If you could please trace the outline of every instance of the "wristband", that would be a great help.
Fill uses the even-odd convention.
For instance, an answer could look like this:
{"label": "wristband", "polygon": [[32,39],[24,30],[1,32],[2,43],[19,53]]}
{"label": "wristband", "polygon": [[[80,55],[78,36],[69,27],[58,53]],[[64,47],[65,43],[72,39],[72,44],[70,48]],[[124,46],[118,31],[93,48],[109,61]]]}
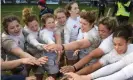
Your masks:
{"label": "wristband", "polygon": [[74,70],[77,71],[76,67],[73,65]]}

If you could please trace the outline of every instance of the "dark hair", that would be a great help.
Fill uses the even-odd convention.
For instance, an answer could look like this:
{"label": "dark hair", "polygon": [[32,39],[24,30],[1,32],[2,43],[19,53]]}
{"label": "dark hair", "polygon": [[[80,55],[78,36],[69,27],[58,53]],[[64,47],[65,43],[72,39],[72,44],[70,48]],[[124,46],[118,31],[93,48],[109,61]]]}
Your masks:
{"label": "dark hair", "polygon": [[48,18],[51,18],[56,19],[53,17],[55,16],[50,13],[45,13],[47,14],[42,15],[41,20],[43,24],[44,28],[46,23],[46,22]]}
{"label": "dark hair", "polygon": [[118,23],[115,17],[103,17],[105,18],[101,18],[99,22],[99,24],[102,24],[106,26],[108,30],[114,32],[114,30],[118,27]]}
{"label": "dark hair", "polygon": [[126,41],[130,40],[131,37],[133,37],[133,30],[132,32],[133,29],[131,25],[129,24],[125,25],[121,25],[117,28],[113,34],[113,38],[116,37],[121,37],[125,39]]}
{"label": "dark hair", "polygon": [[91,24],[93,24],[95,22],[96,18],[96,11],[81,11],[80,14],[80,18],[82,18],[89,22]]}
{"label": "dark hair", "polygon": [[72,1],[66,5],[65,8],[67,16],[68,18],[70,15],[69,10],[71,10],[73,4],[75,3],[79,4],[77,2],[73,1]]}
{"label": "dark hair", "polygon": [[22,19],[25,24],[28,25],[28,22],[31,22],[35,20],[38,21],[37,16],[30,13],[32,12],[31,8],[24,8],[22,12]]}
{"label": "dark hair", "polygon": [[60,8],[55,9],[54,14],[55,18],[57,18],[57,14],[60,13],[64,13],[66,16],[66,10],[65,9],[58,7]]}
{"label": "dark hair", "polygon": [[4,31],[8,34],[8,30],[7,27],[8,29],[8,24],[13,21],[18,21],[16,22],[20,23],[20,21],[18,17],[14,15],[10,15],[5,17],[4,16],[2,24],[3,26]]}

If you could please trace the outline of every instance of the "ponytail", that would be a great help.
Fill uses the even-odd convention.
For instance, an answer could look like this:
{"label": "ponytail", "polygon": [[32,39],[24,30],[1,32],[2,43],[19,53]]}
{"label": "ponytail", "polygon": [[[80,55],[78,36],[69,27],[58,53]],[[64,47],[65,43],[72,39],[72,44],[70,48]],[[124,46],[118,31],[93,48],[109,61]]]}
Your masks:
{"label": "ponytail", "polygon": [[24,8],[22,11],[22,19],[25,24],[27,24],[27,19],[30,15],[31,17],[31,11],[32,13],[31,8]]}
{"label": "ponytail", "polygon": [[34,20],[38,21],[37,16],[32,14],[31,15],[32,11],[31,8],[24,8],[22,12],[22,19],[25,24],[28,25],[28,22],[32,22]]}

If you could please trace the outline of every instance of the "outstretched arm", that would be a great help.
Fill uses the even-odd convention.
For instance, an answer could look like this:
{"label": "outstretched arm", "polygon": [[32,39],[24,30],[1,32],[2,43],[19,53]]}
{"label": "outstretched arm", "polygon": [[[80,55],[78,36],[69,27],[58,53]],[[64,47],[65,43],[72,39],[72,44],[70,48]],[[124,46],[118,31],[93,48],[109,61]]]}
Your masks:
{"label": "outstretched arm", "polygon": [[51,44],[46,46],[45,49],[49,51],[51,50],[52,51],[61,51],[62,53],[63,47],[64,45],[64,50],[75,50],[89,47],[91,44],[89,41],[90,40],[85,39],[81,39],[83,40],[75,41],[71,42],[67,44],[63,44],[63,46],[59,44]]}
{"label": "outstretched arm", "polygon": [[1,58],[1,69],[3,70],[12,69],[22,64],[27,64],[34,65],[34,63],[32,59],[30,58],[21,58],[23,59],[19,59],[10,61],[3,61]]}
{"label": "outstretched arm", "polygon": [[[132,63],[133,63],[133,58],[132,60],[133,54],[131,53],[129,54],[124,57],[119,61],[115,63],[108,65],[98,70],[93,73],[90,74],[93,80],[94,79],[100,77],[106,76],[111,74],[120,70],[124,67]],[[112,70],[109,70],[110,69]]]}
{"label": "outstretched arm", "polygon": [[74,50],[86,48],[90,46],[91,44],[88,39],[81,39],[83,40],[75,41],[71,42],[67,44],[64,44],[65,50]]}
{"label": "outstretched arm", "polygon": [[102,65],[99,61],[91,65],[89,65],[82,69],[76,72],[77,74],[82,75],[86,75],[91,73],[102,67]]}
{"label": "outstretched arm", "polygon": [[90,62],[92,59],[101,57],[104,53],[103,52],[100,48],[97,48],[83,58],[81,60],[74,64],[74,67],[75,65],[76,69],[80,69],[82,67],[86,64]]}
{"label": "outstretched arm", "polygon": [[[132,77],[133,77],[133,63],[125,67],[121,70],[111,75],[104,77],[102,77],[94,80],[126,80]],[[117,65],[117,67],[118,67],[118,66]]]}

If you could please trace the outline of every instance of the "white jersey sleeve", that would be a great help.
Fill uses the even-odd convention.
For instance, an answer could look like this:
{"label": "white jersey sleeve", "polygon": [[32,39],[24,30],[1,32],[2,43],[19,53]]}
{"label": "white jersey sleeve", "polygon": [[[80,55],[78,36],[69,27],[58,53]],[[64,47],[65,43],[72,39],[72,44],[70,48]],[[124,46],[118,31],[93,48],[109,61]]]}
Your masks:
{"label": "white jersey sleeve", "polygon": [[53,32],[51,32],[45,29],[45,30],[40,31],[39,36],[40,40],[47,44],[54,44],[55,43],[54,39],[53,35],[54,37]]}
{"label": "white jersey sleeve", "polygon": [[[116,61],[114,60],[115,58],[117,61],[117,53],[115,49],[112,50],[107,54],[101,57],[99,61],[102,65],[102,66],[106,66],[106,65],[110,64],[110,62]],[[119,59],[119,54],[118,57]],[[112,58],[114,57],[114,59]]]}
{"label": "white jersey sleeve", "polygon": [[108,62],[111,58],[111,55],[109,54],[105,55],[98,61],[102,64],[102,66],[108,65],[110,63]]}
{"label": "white jersey sleeve", "polygon": [[110,36],[103,40],[100,45],[99,47],[104,53],[105,54],[109,53],[113,48],[113,46],[112,35],[110,35]]}
{"label": "white jersey sleeve", "polygon": [[40,43],[39,43],[35,36],[36,35],[30,34],[27,36],[27,42],[35,47],[37,47],[39,45],[44,45]]}
{"label": "white jersey sleeve", "polygon": [[[132,77],[133,77],[133,63],[130,64],[119,71],[111,75],[104,77],[102,77],[94,80],[126,80]],[[119,66],[119,65],[118,64],[118,66]]]}
{"label": "white jersey sleeve", "polygon": [[[90,74],[92,78],[92,79],[96,79],[97,78],[106,76],[116,72],[120,70],[126,66],[132,63],[133,63],[133,58],[132,60],[133,56],[133,52],[125,56],[119,61],[117,62],[106,66]],[[110,69],[110,70],[109,71],[109,69]]]}

